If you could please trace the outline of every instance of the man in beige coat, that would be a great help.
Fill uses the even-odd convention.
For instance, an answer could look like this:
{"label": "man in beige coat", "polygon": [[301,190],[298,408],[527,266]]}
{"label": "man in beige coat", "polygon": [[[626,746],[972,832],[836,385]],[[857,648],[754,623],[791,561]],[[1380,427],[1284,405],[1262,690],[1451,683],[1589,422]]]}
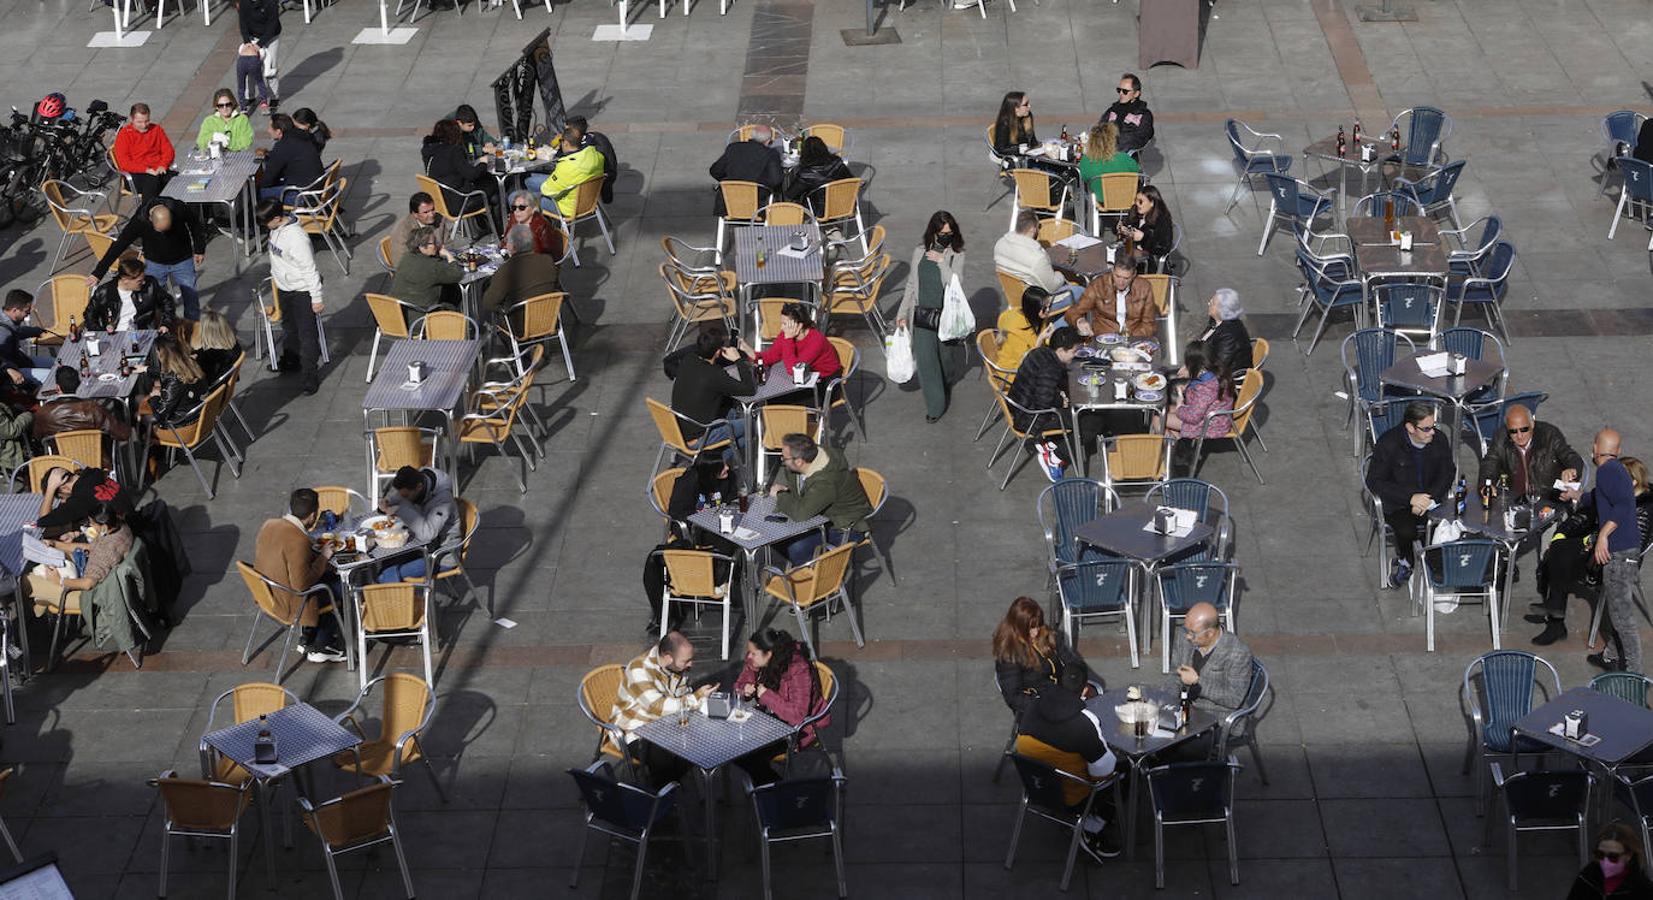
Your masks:
{"label": "man in beige coat", "polygon": [[339,662],[345,659],[337,620],[333,605],[339,597],[339,584],[329,572],[333,546],[323,546],[319,551],[311,545],[310,532],[321,519],[318,494],[310,488],[299,488],[290,495],[289,514],[265,522],[257,535],[254,566],[259,573],[294,592],[272,590],[277,604],[282,606],[284,616],[290,618],[296,605],[302,601],[297,594],[326,580],[332,599],[306,603],[298,611],[301,630],[302,649],[307,649],[307,658],[313,662]]}

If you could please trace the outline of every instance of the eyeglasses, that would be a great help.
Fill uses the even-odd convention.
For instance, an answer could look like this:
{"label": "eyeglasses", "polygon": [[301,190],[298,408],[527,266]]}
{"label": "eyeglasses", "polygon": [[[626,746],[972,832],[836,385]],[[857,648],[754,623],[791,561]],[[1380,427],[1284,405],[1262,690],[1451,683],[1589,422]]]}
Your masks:
{"label": "eyeglasses", "polygon": [[219,102],[214,104],[216,108],[234,108],[235,104],[232,102]]}
{"label": "eyeglasses", "polygon": [[525,211],[531,209],[532,207],[528,205],[513,205],[512,209],[519,211]]}
{"label": "eyeglasses", "polygon": [[1117,87],[1116,92],[1120,94],[1127,94],[1133,92],[1133,89],[1124,87]]}
{"label": "eyeglasses", "polygon": [[1507,433],[1512,436],[1532,432],[1532,426],[1526,426],[1528,427],[1512,428],[1508,428]]}
{"label": "eyeglasses", "polygon": [[1593,851],[1594,857],[1599,860],[1606,860],[1612,862],[1617,862],[1628,854],[1617,851],[1604,851],[1599,848]]}

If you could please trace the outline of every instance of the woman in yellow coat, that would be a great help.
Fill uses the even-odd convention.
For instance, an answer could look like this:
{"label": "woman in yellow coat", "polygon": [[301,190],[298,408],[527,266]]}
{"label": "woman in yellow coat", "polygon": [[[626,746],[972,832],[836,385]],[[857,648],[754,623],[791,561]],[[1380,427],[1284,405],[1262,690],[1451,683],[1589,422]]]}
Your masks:
{"label": "woman in yellow coat", "polygon": [[1028,286],[1023,292],[1019,305],[1007,307],[997,318],[997,328],[1002,334],[996,364],[1007,371],[1012,379],[1023,356],[1036,346],[1047,341],[1060,319],[1054,317],[1048,324],[1044,321],[1049,312],[1050,294],[1038,286]]}

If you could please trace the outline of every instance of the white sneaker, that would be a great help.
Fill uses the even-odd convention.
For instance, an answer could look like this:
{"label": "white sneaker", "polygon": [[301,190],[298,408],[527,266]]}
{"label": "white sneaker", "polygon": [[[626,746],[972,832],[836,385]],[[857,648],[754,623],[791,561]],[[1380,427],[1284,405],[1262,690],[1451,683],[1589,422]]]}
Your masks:
{"label": "white sneaker", "polygon": [[1064,466],[1058,454],[1056,445],[1052,442],[1047,441],[1038,445],[1038,455],[1041,466],[1050,481],[1054,483],[1064,476]]}
{"label": "white sneaker", "polygon": [[325,647],[308,651],[306,655],[308,661],[314,663],[334,663],[346,661],[347,656],[341,651]]}

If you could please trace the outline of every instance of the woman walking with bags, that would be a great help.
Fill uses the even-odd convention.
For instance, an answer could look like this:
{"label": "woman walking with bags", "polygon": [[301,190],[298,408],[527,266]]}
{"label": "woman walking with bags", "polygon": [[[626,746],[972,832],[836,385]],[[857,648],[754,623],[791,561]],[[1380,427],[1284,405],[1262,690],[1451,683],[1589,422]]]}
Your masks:
{"label": "woman walking with bags", "polygon": [[931,216],[920,245],[914,249],[902,300],[897,313],[897,327],[912,326],[912,351],[925,401],[927,422],[935,423],[947,409],[949,379],[938,334],[948,285],[955,278],[961,277],[964,267],[964,241],[957,221],[949,211],[941,210]]}

